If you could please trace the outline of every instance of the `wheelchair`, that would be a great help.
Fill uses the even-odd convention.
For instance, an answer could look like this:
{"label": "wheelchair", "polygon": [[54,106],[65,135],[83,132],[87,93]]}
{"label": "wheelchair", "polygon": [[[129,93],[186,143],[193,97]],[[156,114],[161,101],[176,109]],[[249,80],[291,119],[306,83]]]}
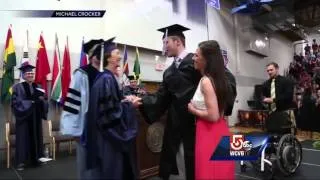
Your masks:
{"label": "wheelchair", "polygon": [[[286,111],[281,112],[274,112],[269,114],[265,121],[265,127],[268,139],[265,145],[260,148],[262,148],[261,155],[259,156],[257,161],[250,161],[253,168],[260,173],[262,173],[263,177],[267,179],[272,179],[274,176],[274,172],[278,169],[285,176],[289,176],[294,174],[299,167],[301,163],[302,159],[302,147],[300,143],[295,136],[296,129],[290,118],[290,114]],[[247,164],[244,163],[244,161],[240,161],[240,168],[241,172],[245,172],[247,168]]]}

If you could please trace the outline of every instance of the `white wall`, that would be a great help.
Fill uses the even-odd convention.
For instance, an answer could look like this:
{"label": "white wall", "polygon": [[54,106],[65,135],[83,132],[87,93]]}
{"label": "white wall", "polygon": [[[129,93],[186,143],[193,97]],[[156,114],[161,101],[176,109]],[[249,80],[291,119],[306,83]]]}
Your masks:
{"label": "white wall", "polygon": [[138,46],[145,47],[162,51],[162,46],[161,39],[164,34],[156,30],[158,29],[173,24],[179,23],[190,28],[192,31],[186,31],[185,34],[187,41],[187,51],[195,51],[198,42],[202,41],[207,39],[207,30],[206,26],[189,20],[187,18],[187,8],[186,6],[187,0],[181,0],[177,2],[180,9],[178,14],[173,11],[173,4],[171,1],[163,0],[137,0],[133,1],[123,0],[106,0],[105,7],[107,11],[107,15],[104,19],[104,37],[117,36],[116,42]]}
{"label": "white wall", "polygon": [[[69,38],[69,44],[72,70],[78,68],[82,37],[86,40],[93,38],[102,38],[107,39],[116,35],[116,42],[141,47],[162,51],[162,33],[155,30],[175,23],[179,23],[188,27],[193,30],[185,33],[187,40],[187,51],[194,52],[199,42],[207,39],[207,31],[206,26],[189,20],[187,18],[186,0],[179,1],[179,14],[174,12],[172,2],[164,0],[155,0],[151,2],[144,0],[115,0],[65,0],[59,1],[21,0],[9,1],[1,0],[1,7],[0,16],[4,17],[0,25],[0,50],[4,49],[4,45],[8,28],[12,23],[12,32],[16,50],[17,62],[19,65],[23,54],[22,50],[26,37],[26,30],[29,30],[29,56],[33,64],[35,64],[37,49],[40,34],[42,30],[46,46],[50,66],[52,69],[55,34],[58,33],[60,52],[62,58],[67,35]],[[103,18],[23,18],[15,17],[15,13],[6,10],[31,10],[39,10],[107,10]],[[141,57],[141,61],[148,62],[141,65],[142,71],[150,73],[149,77],[144,76],[144,79],[150,80],[161,81],[163,75],[153,69],[155,64],[154,57],[156,53],[148,52],[150,56],[143,56],[144,52],[140,51]],[[129,57],[129,65],[133,64],[134,58],[134,52]],[[16,69],[15,77],[18,78],[20,72]],[[51,80],[51,74],[49,74],[47,79]],[[3,51],[0,51],[0,56],[3,57]],[[130,74],[133,66],[130,66]],[[148,2],[148,6],[144,5]],[[2,68],[2,60],[0,64]]]}
{"label": "white wall", "polygon": [[268,78],[265,69],[266,64],[272,61],[274,61],[278,63],[280,67],[280,73],[282,74],[284,68],[286,68],[292,60],[293,54],[293,49],[292,42],[276,35],[271,36],[269,41],[270,47],[269,57],[263,58],[246,53],[245,50],[247,49],[249,40],[255,36],[262,36],[264,35],[252,29],[251,18],[247,16],[237,15],[232,15],[229,13],[232,6],[223,1],[222,6],[220,11],[212,8],[208,6],[209,28],[209,36],[210,38],[218,41],[222,49],[226,49],[228,53],[229,63],[228,67],[236,77],[238,94],[232,116],[229,119],[229,124],[234,125],[237,121],[237,113],[238,109],[249,109],[246,101],[252,98],[255,84],[259,84]]}
{"label": "white wall", "polygon": [[[63,0],[59,1],[21,0],[9,1],[1,0],[1,10],[46,9],[64,9],[83,10],[85,9],[106,10],[106,15],[102,18],[17,18],[9,11],[0,11],[0,16],[3,17],[0,26],[0,57],[3,57],[3,52],[6,35],[9,24],[12,24],[13,36],[16,48],[17,61],[19,63],[22,56],[22,49],[26,34],[26,30],[29,30],[30,57],[34,60],[36,56],[37,49],[36,48],[39,38],[40,32],[43,31],[48,53],[50,64],[52,67],[54,42],[55,33],[58,33],[61,58],[62,56],[67,34],[69,37],[69,44],[71,55],[72,69],[78,66],[82,38],[84,35],[86,40],[93,38],[102,38],[106,39],[113,36],[117,36],[116,42],[158,50],[162,50],[162,44],[161,40],[162,34],[155,29],[175,23],[179,23],[188,27],[193,30],[185,32],[186,38],[187,51],[194,52],[198,43],[208,38],[206,25],[191,20],[188,17],[186,4],[187,0],[178,0],[179,12],[173,11],[173,6],[172,1],[162,0],[152,0],[154,1],[140,0],[136,1],[130,0]],[[229,12],[231,6],[222,1],[222,6],[221,11],[208,7],[208,17],[209,37],[218,41],[223,49],[227,50],[230,62],[228,66],[236,76],[238,83],[238,101],[230,124],[234,124],[236,120],[237,109],[242,108],[247,108],[246,100],[248,100],[253,92],[253,85],[261,82],[266,79],[265,66],[271,60],[278,62],[282,70],[292,59],[293,52],[291,42],[276,36],[270,38],[270,56],[266,60],[246,53],[244,50],[246,46],[248,30],[252,29],[250,18],[242,16],[232,16]],[[154,59],[154,55],[159,55],[159,52],[153,51],[146,51],[140,50],[142,75],[142,79],[160,81],[162,80],[162,72],[158,72],[154,70],[155,63]],[[133,48],[129,52],[129,68],[131,75],[135,54]],[[18,77],[18,70],[15,76]],[[148,6],[144,5],[147,1]],[[50,80],[51,75],[47,76]]]}

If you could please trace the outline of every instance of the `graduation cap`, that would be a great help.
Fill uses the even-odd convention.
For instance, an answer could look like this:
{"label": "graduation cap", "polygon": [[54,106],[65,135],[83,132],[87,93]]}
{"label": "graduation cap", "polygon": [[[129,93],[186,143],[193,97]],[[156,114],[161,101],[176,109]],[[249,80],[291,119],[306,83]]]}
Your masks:
{"label": "graduation cap", "polygon": [[20,67],[18,68],[21,72],[22,70],[22,73],[28,72],[32,71],[35,67],[28,63],[30,62],[27,61],[23,63],[22,63]]}
{"label": "graduation cap", "polygon": [[109,52],[110,52],[116,48],[115,43],[114,45],[113,40],[116,38],[114,37],[111,38],[105,41],[102,39],[95,39],[91,40],[88,42],[84,44],[84,51],[89,57],[90,58],[94,56],[100,57],[101,56],[102,46],[101,46],[103,43],[104,47],[104,53]]}
{"label": "graduation cap", "polygon": [[129,81],[130,80],[134,80],[139,79],[139,75],[137,76],[132,75],[128,76]]}
{"label": "graduation cap", "polygon": [[182,38],[185,39],[185,37],[183,33],[183,32],[191,29],[188,28],[178,24],[173,24],[175,25],[171,25],[163,28],[161,28],[157,30],[164,33],[163,38],[164,39],[165,37],[172,36],[177,36]]}

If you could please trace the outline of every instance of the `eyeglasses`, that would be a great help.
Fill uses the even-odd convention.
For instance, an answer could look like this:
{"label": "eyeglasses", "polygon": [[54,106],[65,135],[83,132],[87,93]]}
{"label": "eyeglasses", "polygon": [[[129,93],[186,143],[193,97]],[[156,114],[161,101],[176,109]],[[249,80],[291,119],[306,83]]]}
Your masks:
{"label": "eyeglasses", "polygon": [[26,72],[25,75],[34,75],[36,73],[32,72]]}

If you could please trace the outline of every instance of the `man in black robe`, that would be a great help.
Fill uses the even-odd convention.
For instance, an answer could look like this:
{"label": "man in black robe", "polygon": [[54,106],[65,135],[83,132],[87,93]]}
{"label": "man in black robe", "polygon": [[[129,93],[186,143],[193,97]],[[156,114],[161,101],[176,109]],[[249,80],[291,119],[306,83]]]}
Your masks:
{"label": "man in black robe", "polygon": [[96,78],[90,93],[90,101],[88,113],[89,118],[85,126],[87,129],[86,133],[87,165],[89,169],[93,168],[98,169],[99,173],[98,179],[131,179],[135,180],[139,177],[137,168],[135,138],[138,132],[138,122],[136,118],[135,109],[139,104],[140,98],[132,97],[124,99],[118,85],[115,75],[121,59],[119,51],[112,42],[114,38],[113,38],[105,42],[104,47],[104,60],[107,68],[101,73]]}
{"label": "man in black robe", "polygon": [[16,120],[15,126],[16,130],[16,142],[15,161],[15,165],[17,168],[17,170],[23,170],[26,165],[36,166],[40,164],[39,158],[43,157],[43,145],[42,124],[42,120],[47,118],[48,109],[48,105],[46,100],[44,90],[38,88],[34,82],[33,84],[34,77],[34,73],[33,71],[34,67],[27,62],[24,62],[19,69],[21,70],[23,78],[25,81],[14,85],[12,93],[12,110]]}
{"label": "man in black robe", "polygon": [[160,161],[160,177],[168,180],[171,174],[180,174],[181,177],[189,180],[194,179],[194,161],[195,131],[195,117],[188,112],[187,104],[189,103],[194,94],[201,77],[201,73],[195,70],[192,58],[194,54],[185,52],[185,38],[183,31],[190,29],[177,24],[176,24],[165,28],[159,29],[159,31],[166,33],[163,37],[164,49],[168,57],[173,57],[174,61],[171,66],[166,69],[163,75],[163,81],[157,93],[145,96],[142,99],[141,112],[146,116],[146,120],[151,123],[157,120],[168,110]]}

